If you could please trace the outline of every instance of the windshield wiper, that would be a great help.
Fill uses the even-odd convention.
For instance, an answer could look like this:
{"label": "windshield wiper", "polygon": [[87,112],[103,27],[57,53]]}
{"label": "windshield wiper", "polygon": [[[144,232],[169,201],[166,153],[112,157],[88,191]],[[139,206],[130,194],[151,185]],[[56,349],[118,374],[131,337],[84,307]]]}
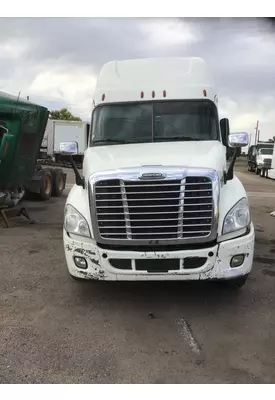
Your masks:
{"label": "windshield wiper", "polygon": [[199,139],[191,137],[183,136],[169,136],[165,137],[157,137],[153,138],[155,139],[154,141],[164,140],[167,141],[195,141],[199,140]]}
{"label": "windshield wiper", "polygon": [[100,139],[98,140],[92,140],[92,143],[114,143],[127,144],[131,142],[127,141],[118,139]]}

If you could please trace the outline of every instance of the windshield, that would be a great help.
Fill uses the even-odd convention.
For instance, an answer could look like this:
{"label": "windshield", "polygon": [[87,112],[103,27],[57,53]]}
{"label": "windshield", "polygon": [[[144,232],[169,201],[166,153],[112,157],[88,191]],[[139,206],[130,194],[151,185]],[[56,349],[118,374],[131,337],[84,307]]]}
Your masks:
{"label": "windshield", "polygon": [[260,149],[260,154],[267,155],[272,155],[273,153],[273,149],[271,148],[267,148],[263,149]]}
{"label": "windshield", "polygon": [[95,109],[93,115],[91,141],[90,145],[97,145],[127,143],[136,143],[168,141],[211,140],[220,140],[219,135],[218,120],[216,106],[211,101],[169,101],[171,102],[137,103],[116,104],[100,106]]}

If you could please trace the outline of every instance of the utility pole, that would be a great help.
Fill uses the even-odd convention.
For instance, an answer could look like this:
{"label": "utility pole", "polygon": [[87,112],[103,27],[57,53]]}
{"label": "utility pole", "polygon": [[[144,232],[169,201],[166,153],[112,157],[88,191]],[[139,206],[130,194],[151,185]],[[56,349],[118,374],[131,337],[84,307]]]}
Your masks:
{"label": "utility pole", "polygon": [[260,134],[260,130],[258,130],[258,138],[257,145],[259,142]]}
{"label": "utility pole", "polygon": [[257,145],[258,133],[259,122],[257,119],[257,122],[255,130],[255,145]]}

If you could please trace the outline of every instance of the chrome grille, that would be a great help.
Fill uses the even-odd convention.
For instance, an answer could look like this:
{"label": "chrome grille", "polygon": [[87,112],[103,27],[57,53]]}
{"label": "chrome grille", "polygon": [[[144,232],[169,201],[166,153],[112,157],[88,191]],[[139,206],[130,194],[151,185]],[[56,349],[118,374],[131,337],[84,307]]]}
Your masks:
{"label": "chrome grille", "polygon": [[264,160],[264,165],[265,163],[267,167],[271,167],[272,160],[270,159],[264,159],[263,162]]}
{"label": "chrome grille", "polygon": [[196,176],[188,176],[181,179],[150,180],[146,181],[119,179],[113,179],[99,180],[94,183],[95,211],[100,238],[105,240],[134,241],[147,241],[147,242],[164,240],[169,241],[182,241],[209,238],[213,227],[213,209],[214,211],[212,181],[210,177]]}

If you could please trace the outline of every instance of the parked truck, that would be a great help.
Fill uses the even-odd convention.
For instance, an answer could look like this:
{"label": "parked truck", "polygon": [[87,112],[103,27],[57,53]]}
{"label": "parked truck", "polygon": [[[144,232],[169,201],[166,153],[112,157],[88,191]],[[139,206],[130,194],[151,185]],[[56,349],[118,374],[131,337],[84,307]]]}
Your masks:
{"label": "parked truck", "polygon": [[264,172],[269,169],[271,168],[271,162],[273,150],[274,143],[270,142],[259,142],[255,145],[253,145],[249,147],[247,158],[247,168],[249,172],[254,172],[258,175],[264,176]]}
{"label": "parked truck", "polygon": [[36,164],[49,114],[48,109],[21,98],[0,92],[0,208],[1,214],[5,219],[3,210],[14,208],[27,193],[36,193],[42,200],[47,200],[52,196],[60,196],[63,192],[66,182],[66,176],[62,169],[53,168],[45,169]]}
{"label": "parked truck", "polygon": [[[68,196],[65,209],[63,237],[66,260],[70,275],[75,279],[140,281],[157,280],[215,280],[222,281],[235,288],[241,287],[245,282],[252,268],[254,248],[254,228],[251,219],[247,194],[242,184],[233,172],[237,149],[248,145],[248,135],[244,133],[230,134],[228,119],[218,120],[218,98],[205,62],[198,58],[160,58],[109,62],[102,67],[95,90],[89,145],[84,156],[82,176],[76,169],[76,182]],[[65,154],[74,154],[77,148],[74,142],[61,144]],[[227,166],[226,155],[228,146],[236,150]]]}

